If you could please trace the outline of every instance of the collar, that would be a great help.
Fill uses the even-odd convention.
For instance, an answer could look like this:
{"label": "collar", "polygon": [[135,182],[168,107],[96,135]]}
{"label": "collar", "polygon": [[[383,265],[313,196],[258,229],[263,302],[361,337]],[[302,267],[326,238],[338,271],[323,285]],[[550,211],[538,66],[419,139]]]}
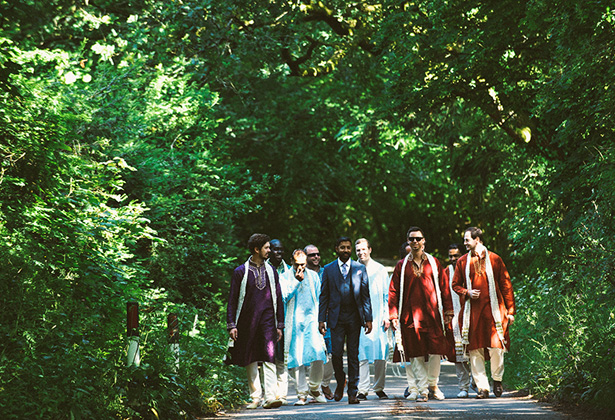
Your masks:
{"label": "collar", "polygon": [[250,265],[259,268],[263,267],[268,260],[263,262],[261,265],[257,265],[256,263],[252,261],[252,256],[250,256],[248,260],[249,264]]}
{"label": "collar", "polygon": [[351,258],[349,259],[344,263],[338,258],[337,261],[338,261],[338,265],[340,268],[341,270],[342,265],[346,264],[349,269],[350,269],[352,259]]}
{"label": "collar", "polygon": [[481,259],[485,258],[486,252],[486,248],[484,245],[480,244],[478,244],[475,249],[475,250],[471,252],[471,256],[475,257],[479,256]]}

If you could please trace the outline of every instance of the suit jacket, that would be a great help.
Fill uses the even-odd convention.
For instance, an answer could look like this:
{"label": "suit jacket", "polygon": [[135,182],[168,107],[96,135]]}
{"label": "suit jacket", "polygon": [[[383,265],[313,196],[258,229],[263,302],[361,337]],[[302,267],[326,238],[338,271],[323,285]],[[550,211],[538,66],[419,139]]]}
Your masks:
{"label": "suit jacket", "polygon": [[[319,300],[319,322],[328,322],[328,328],[335,328],[338,320],[341,308],[341,286],[344,279],[340,270],[337,259],[325,266],[322,276],[320,299]],[[369,281],[366,267],[362,264],[349,259],[350,266],[348,275],[350,279],[350,288],[358,309],[362,325],[369,321],[373,321],[370,296],[369,291]]]}

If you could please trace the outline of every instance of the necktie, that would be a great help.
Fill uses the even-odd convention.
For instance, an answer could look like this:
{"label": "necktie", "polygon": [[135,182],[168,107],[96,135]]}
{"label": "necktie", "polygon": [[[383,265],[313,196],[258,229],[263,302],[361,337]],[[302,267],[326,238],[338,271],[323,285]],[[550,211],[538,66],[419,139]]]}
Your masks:
{"label": "necktie", "polygon": [[346,263],[343,263],[342,266],[342,274],[345,279],[347,276],[348,271],[347,268]]}

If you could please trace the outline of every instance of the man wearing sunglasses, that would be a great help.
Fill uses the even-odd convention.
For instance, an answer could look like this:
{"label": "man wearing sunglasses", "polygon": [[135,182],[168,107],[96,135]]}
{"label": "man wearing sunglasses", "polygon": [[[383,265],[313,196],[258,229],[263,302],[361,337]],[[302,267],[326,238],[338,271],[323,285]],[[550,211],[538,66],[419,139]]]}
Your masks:
{"label": "man wearing sunglasses", "polygon": [[[323,376],[321,389],[324,395],[327,400],[334,400],[334,395],[330,388],[330,383],[333,377],[333,367],[331,359],[331,353],[332,349],[331,344],[331,333],[329,328],[324,336],[327,352],[327,360],[324,366]],[[310,244],[304,247],[304,251],[307,256],[307,268],[317,273],[321,280],[324,269],[320,264],[321,260],[321,256],[318,248],[314,244]]]}
{"label": "man wearing sunglasses", "polygon": [[396,331],[396,349],[393,362],[405,361],[405,365],[409,389],[408,399],[424,403],[431,397],[440,400],[444,399],[444,395],[437,385],[440,372],[440,357],[448,353],[448,343],[445,333],[445,325],[451,321],[453,314],[452,300],[442,265],[436,258],[425,252],[425,235],[419,227],[411,227],[406,234],[411,247],[411,253],[398,262],[392,276],[389,291],[389,317]]}

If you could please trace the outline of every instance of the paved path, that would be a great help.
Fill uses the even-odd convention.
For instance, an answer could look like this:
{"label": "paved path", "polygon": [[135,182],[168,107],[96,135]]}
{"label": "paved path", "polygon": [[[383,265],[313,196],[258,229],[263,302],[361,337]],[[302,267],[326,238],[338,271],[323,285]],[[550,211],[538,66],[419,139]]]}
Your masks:
{"label": "paved path", "polygon": [[[443,401],[430,400],[427,404],[408,401],[403,398],[403,393],[407,385],[405,377],[397,376],[399,369],[389,367],[386,382],[385,390],[389,396],[389,400],[378,400],[374,394],[368,395],[368,400],[356,405],[348,405],[346,396],[339,402],[330,401],[325,404],[311,403],[305,406],[292,406],[296,399],[294,384],[289,385],[289,405],[274,409],[241,410],[217,416],[218,418],[235,419],[275,419],[290,420],[299,419],[303,420],[320,419],[388,419],[392,418],[403,419],[486,419],[523,420],[527,419],[554,420],[571,420],[573,417],[555,411],[545,404],[541,404],[527,397],[520,397],[513,393],[505,392],[501,398],[495,398],[492,393],[488,400],[478,400],[474,398],[460,399],[456,398],[458,391],[454,364],[443,362],[440,380],[440,387],[447,398]],[[335,391],[335,382],[330,387]]]}

